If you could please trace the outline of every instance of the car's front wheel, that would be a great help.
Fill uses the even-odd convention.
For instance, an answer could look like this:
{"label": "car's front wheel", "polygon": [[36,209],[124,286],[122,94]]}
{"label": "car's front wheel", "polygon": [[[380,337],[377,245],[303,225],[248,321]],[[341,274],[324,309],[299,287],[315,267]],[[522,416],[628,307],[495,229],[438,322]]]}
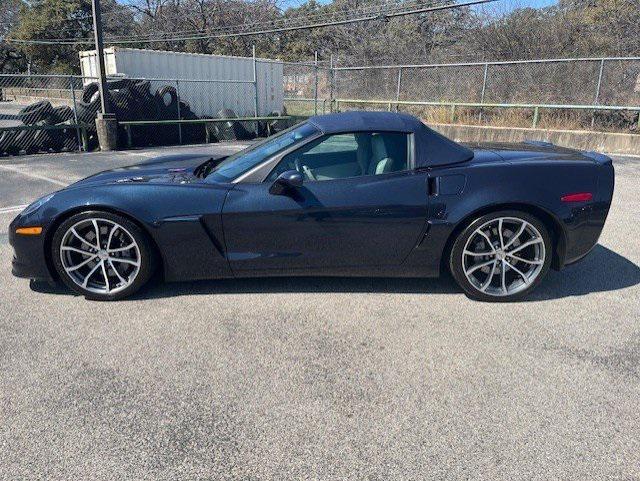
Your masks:
{"label": "car's front wheel", "polygon": [[95,211],[76,214],[63,222],[55,232],[52,243],[53,263],[61,279],[68,287],[90,299],[99,300],[117,300],[131,295],[148,281],[154,270],[153,251],[147,236],[136,224],[121,216],[107,212]]}
{"label": "car's front wheel", "polygon": [[539,284],[549,269],[552,257],[552,242],[547,228],[539,219],[527,213],[518,211],[499,211],[482,216],[470,223],[458,236],[451,251],[450,260],[450,269],[456,281],[469,297],[485,301],[510,301],[519,299],[525,296]]}

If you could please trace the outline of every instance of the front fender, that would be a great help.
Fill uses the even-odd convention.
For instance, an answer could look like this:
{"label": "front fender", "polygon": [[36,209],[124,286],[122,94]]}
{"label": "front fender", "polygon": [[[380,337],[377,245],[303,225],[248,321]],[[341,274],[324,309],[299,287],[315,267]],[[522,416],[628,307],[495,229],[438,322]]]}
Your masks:
{"label": "front fender", "polygon": [[54,232],[61,223],[75,213],[90,210],[105,210],[128,217],[139,225],[150,237],[162,258],[165,278],[172,280],[220,277],[230,274],[225,254],[220,214],[229,186],[204,184],[188,185],[133,185],[129,184],[96,186],[68,189],[57,192],[52,199],[35,212],[27,216],[18,216],[12,225],[13,231],[18,226],[35,225],[43,226],[43,233],[38,238],[37,250],[30,246],[35,256],[34,263],[47,264]]}

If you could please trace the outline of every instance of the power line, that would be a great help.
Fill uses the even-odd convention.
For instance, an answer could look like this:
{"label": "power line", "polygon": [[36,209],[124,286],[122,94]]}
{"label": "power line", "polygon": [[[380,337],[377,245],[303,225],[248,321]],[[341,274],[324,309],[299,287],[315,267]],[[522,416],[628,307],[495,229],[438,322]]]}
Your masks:
{"label": "power line", "polygon": [[[194,35],[213,35],[219,33],[232,31],[236,29],[244,30],[250,27],[267,25],[276,29],[279,24],[290,24],[295,21],[303,20],[307,21],[337,17],[345,12],[334,11],[332,12],[318,12],[299,17],[278,18],[271,20],[225,26],[221,26],[214,29],[210,29],[208,32],[203,29],[186,30],[178,31],[163,31],[142,35],[142,37],[150,37],[154,35],[163,34],[176,36],[189,34]],[[368,5],[355,12],[356,14],[363,15],[372,12],[378,11],[382,8],[394,2],[391,0],[386,1],[376,5]],[[388,10],[406,9],[413,4],[420,5],[424,0],[414,0],[403,3],[401,6],[394,6]],[[110,36],[107,40],[128,39],[132,39],[140,40],[140,36],[133,37],[130,35],[121,35],[119,36]],[[349,13],[354,13],[351,9]]]}
{"label": "power line", "polygon": [[[133,37],[129,40],[106,40],[113,45],[144,43],[156,43],[224,38],[240,37],[287,32],[309,29],[344,25],[375,20],[383,20],[392,18],[463,7],[495,2],[496,0],[471,0],[463,3],[448,3],[440,5],[417,8],[411,10],[383,12],[371,15],[348,19],[329,21],[293,26],[281,27],[230,33],[206,34],[175,37],[164,37],[141,39]],[[26,40],[7,38],[9,42],[28,44],[57,45],[70,45],[93,44],[91,40],[48,39],[42,40]]]}
{"label": "power line", "polygon": [[[115,40],[131,40],[132,43],[141,41],[148,37],[163,38],[158,41],[166,41],[164,37],[158,37],[158,35],[182,36],[187,35],[213,35],[219,33],[232,31],[236,29],[245,30],[250,27],[263,26],[267,25],[275,29],[280,24],[289,24],[296,21],[303,20],[308,21],[336,17],[346,12],[335,11],[330,12],[317,12],[308,14],[303,17],[298,17],[280,18],[264,21],[239,24],[227,26],[221,26],[208,31],[200,29],[169,31],[158,31],[151,33],[133,36],[131,35],[113,35],[105,38],[115,44]],[[395,4],[394,0],[386,0],[378,4],[364,6],[355,11],[355,14],[362,15],[379,10],[391,4]],[[414,4],[418,5],[424,2],[421,0],[412,0],[399,5],[392,5],[391,10],[405,9]],[[74,42],[69,38],[62,38],[57,38],[44,39],[41,41],[54,42]],[[76,40],[80,41],[82,40],[93,41],[89,38],[83,37]],[[354,10],[349,10],[349,13],[353,14]]]}
{"label": "power line", "polygon": [[[109,39],[126,39],[134,41],[141,37],[146,37],[161,34],[173,35],[180,34],[204,34],[206,30],[200,29],[194,29],[190,30],[164,31],[157,31],[152,33],[137,35],[113,35],[106,38]],[[62,43],[66,42],[70,44],[80,43],[84,40],[91,44],[94,41],[88,37],[83,37],[79,38],[75,41],[68,37],[63,38],[59,37],[40,40],[29,40],[29,43],[41,42],[54,43]],[[127,4],[118,4],[119,7],[128,8],[133,15],[141,15],[155,20],[158,18],[165,20],[169,20],[169,15],[163,14],[158,15],[157,17]],[[75,22],[88,19],[92,19],[93,15],[89,14],[67,18],[58,19],[57,22]],[[225,5],[225,10],[240,10],[250,6],[250,3],[236,4],[230,5]],[[120,11],[103,12],[102,17],[120,16],[124,13]],[[0,22],[0,26],[4,25],[8,27],[19,25],[19,18],[14,21],[8,22]],[[182,21],[182,17],[178,11],[165,9],[174,14],[173,19]],[[245,24],[239,24],[226,27],[220,27],[215,29],[216,31],[245,26]],[[65,27],[57,30],[56,32],[73,31],[78,29],[75,27]],[[272,6],[281,12],[284,12],[282,8],[278,6],[276,1]],[[260,25],[267,22],[256,22],[247,24],[246,26]],[[28,40],[13,39],[17,43],[26,43]],[[298,5],[303,5],[299,2],[303,0],[298,0]],[[7,41],[11,41],[11,39],[6,39]]]}

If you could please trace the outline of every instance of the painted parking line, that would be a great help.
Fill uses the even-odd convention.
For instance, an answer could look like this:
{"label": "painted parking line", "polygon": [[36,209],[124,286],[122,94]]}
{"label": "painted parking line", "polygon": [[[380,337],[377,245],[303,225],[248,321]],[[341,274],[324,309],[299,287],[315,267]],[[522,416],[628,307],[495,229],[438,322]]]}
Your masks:
{"label": "painted parking line", "polygon": [[0,208],[0,214],[19,212],[23,210],[27,207],[28,203],[23,205],[19,205]]}
{"label": "painted parking line", "polygon": [[8,171],[20,174],[28,177],[45,181],[61,186],[67,186],[72,181],[65,182],[32,172],[28,172],[22,169],[14,167],[4,165],[0,165],[0,170]]}

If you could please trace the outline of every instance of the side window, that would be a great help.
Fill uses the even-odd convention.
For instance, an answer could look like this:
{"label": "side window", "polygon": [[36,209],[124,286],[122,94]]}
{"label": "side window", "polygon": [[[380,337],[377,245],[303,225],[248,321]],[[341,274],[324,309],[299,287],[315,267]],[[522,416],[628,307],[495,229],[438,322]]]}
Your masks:
{"label": "side window", "polygon": [[268,177],[267,181],[272,181],[283,172],[290,170],[297,170],[302,173],[307,181],[321,181],[368,175],[377,175],[405,170],[408,168],[408,137],[406,133],[386,132],[360,132],[352,133],[329,135],[312,142],[285,156]]}

